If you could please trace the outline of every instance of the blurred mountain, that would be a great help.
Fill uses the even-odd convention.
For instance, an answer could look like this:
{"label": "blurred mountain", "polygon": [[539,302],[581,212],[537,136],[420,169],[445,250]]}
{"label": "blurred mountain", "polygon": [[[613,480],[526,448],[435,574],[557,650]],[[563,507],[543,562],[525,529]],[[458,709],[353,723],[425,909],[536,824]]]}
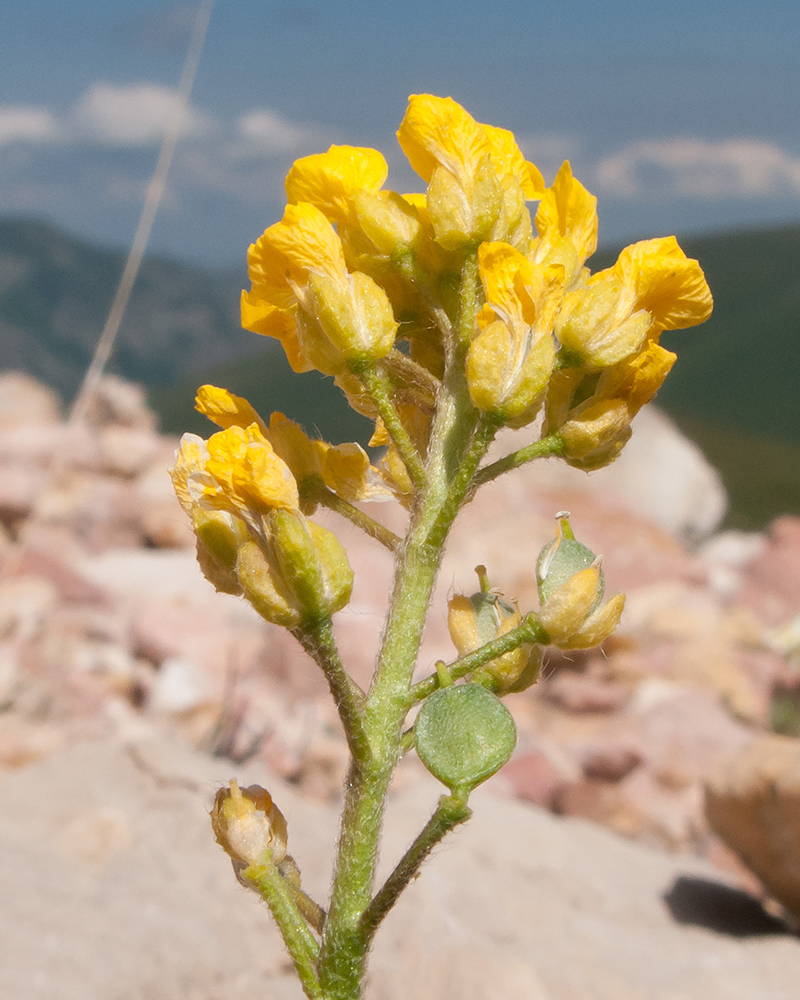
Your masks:
{"label": "blurred mountain", "polygon": [[[0,221],[0,368],[24,370],[54,387],[69,400],[76,392],[100,335],[126,260],[121,250],[102,248],[75,238],[43,221],[7,218]],[[241,330],[238,319],[238,295],[245,274],[201,269],[160,257],[147,257],[143,263],[115,348],[110,369],[126,378],[152,386],[172,384],[189,371],[252,351],[252,335]]]}

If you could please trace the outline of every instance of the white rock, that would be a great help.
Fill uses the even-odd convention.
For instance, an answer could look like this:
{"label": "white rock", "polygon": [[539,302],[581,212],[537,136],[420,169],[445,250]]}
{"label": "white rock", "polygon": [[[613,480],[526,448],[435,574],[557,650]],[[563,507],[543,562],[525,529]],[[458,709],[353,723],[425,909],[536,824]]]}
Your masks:
{"label": "white rock", "polygon": [[56,423],[60,417],[60,400],[56,392],[25,373],[12,371],[0,372],[0,427],[17,427],[32,423],[47,424]]}
{"label": "white rock", "polygon": [[207,686],[204,672],[195,664],[187,660],[175,657],[165,659],[155,676],[149,693],[148,706],[153,712],[177,714],[189,711],[204,703],[207,699]]}

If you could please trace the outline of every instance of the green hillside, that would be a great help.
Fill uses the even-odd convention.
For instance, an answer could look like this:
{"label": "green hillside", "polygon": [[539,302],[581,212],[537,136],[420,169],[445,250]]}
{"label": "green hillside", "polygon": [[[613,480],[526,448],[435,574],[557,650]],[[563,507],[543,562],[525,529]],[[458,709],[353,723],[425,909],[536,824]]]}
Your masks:
{"label": "green hillside", "polygon": [[[90,245],[40,220],[0,219],[0,368],[24,370],[58,389],[68,399],[75,393],[92,356],[125,263],[124,252]],[[252,351],[252,336],[239,329],[238,296],[242,278],[237,274],[204,270],[158,257],[145,259],[116,344],[110,368],[125,377],[149,385],[171,385],[187,371]]]}

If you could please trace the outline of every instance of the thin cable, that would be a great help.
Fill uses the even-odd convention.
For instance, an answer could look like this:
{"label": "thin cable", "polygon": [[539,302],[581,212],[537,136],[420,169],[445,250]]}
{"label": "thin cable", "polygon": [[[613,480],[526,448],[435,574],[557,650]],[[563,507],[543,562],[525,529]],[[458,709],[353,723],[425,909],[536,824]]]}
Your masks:
{"label": "thin cable", "polygon": [[69,413],[68,424],[75,425],[84,418],[90,401],[105,368],[122,321],[150,236],[155,218],[165,190],[167,178],[174,154],[183,129],[191,93],[205,41],[214,0],[202,0],[196,14],[185,61],[178,88],[179,103],[178,112],[166,131],[154,172],[147,190],[140,219],[118,288],[92,359]]}

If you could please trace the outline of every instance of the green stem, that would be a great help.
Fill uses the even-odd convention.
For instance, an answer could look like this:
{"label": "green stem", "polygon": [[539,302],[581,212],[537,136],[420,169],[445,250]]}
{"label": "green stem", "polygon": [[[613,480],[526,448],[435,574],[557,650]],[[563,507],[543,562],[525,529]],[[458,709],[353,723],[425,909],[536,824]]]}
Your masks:
{"label": "green stem", "polygon": [[312,1000],[325,1000],[318,976],[316,965],[319,952],[319,946],[295,902],[289,885],[274,864],[262,865],[251,865],[242,871],[242,878],[255,887],[267,904],[281,932],[306,994]]}
{"label": "green stem", "polygon": [[472,813],[465,802],[452,796],[442,796],[436,811],[397,865],[362,916],[361,926],[369,943],[383,919],[396,902],[402,892],[416,875],[425,859],[450,830],[469,819]]}
{"label": "green stem", "polygon": [[475,488],[496,478],[502,474],[519,467],[526,463],[539,458],[563,454],[564,448],[564,442],[559,434],[553,434],[540,440],[524,447],[490,464],[479,470],[475,477]]}
{"label": "green stem", "polygon": [[369,738],[364,726],[363,709],[364,694],[347,672],[341,661],[333,633],[331,618],[323,618],[297,627],[292,632],[306,651],[322,669],[334,699],[345,733],[350,751],[355,759],[365,761],[370,759],[372,755]]}
{"label": "green stem", "polygon": [[[355,755],[347,783],[336,867],[320,957],[320,981],[327,1000],[356,1000],[360,997],[369,941],[361,920],[371,901],[379,837],[389,783],[399,758],[403,721],[407,713],[409,692],[430,602],[447,535],[490,438],[475,433],[477,414],[470,400],[463,369],[469,340],[462,335],[473,330],[478,299],[476,262],[466,269],[461,291],[460,336],[446,337],[446,365],[427,452],[426,468],[417,468],[417,490],[406,537],[397,552],[394,584],[376,668],[363,717],[374,757],[368,762]],[[422,460],[411,444],[409,474]],[[399,423],[399,417],[387,397],[387,415]],[[401,423],[394,440],[399,449],[405,431]],[[366,389],[377,374],[373,366],[367,369]],[[462,467],[468,453],[470,468],[465,476]]]}
{"label": "green stem", "polygon": [[313,501],[333,511],[350,521],[389,550],[394,552],[402,540],[390,530],[348,501],[340,497],[326,486],[320,477],[314,476],[307,479],[302,482],[300,491],[301,499]]}
{"label": "green stem", "polygon": [[411,439],[392,401],[388,379],[371,360],[367,362],[352,365],[351,369],[361,380],[367,392],[377,408],[385,427],[397,449],[416,488],[421,491],[427,487],[427,477],[423,461],[415,445]]}
{"label": "green stem", "polygon": [[[532,612],[525,617],[520,625],[446,666],[448,672],[454,681],[475,671],[487,663],[528,643],[546,644],[548,640],[548,635]],[[439,671],[411,686],[409,698],[409,707],[436,691],[441,686]]]}

